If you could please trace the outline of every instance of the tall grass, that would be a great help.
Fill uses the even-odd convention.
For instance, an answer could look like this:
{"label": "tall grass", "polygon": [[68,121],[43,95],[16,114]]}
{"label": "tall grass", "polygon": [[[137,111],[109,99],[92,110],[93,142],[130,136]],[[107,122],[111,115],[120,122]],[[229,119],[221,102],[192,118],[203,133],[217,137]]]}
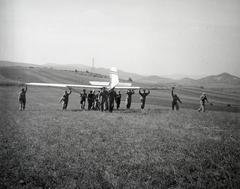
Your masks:
{"label": "tall grass", "polygon": [[240,150],[239,113],[209,111],[203,114],[193,110],[181,110],[177,112],[173,112],[166,109],[154,109],[142,111],[138,109],[116,111],[113,113],[89,111],[79,111],[75,110],[60,111],[45,97],[41,99],[35,94],[28,99],[27,110],[23,112],[18,111],[14,92],[9,88],[1,92],[0,141],[0,188],[238,188],[240,184]]}

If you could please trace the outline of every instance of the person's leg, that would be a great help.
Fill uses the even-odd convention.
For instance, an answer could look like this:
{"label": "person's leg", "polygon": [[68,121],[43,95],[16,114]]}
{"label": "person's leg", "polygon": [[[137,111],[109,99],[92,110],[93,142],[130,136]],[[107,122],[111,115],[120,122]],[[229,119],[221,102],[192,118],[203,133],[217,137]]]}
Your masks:
{"label": "person's leg", "polygon": [[110,109],[109,108],[109,104],[108,100],[104,101],[106,102],[106,110]]}
{"label": "person's leg", "polygon": [[100,105],[99,101],[97,101],[96,108],[99,112],[100,109]]}
{"label": "person's leg", "polygon": [[25,103],[23,101],[22,106],[22,110],[25,110]]}
{"label": "person's leg", "polygon": [[93,103],[94,102],[90,101],[90,110],[94,109],[93,108]]}
{"label": "person's leg", "polygon": [[174,110],[175,103],[173,101],[172,104],[172,110]]}
{"label": "person's leg", "polygon": [[106,107],[106,103],[105,100],[103,100],[102,105],[102,111],[105,111]]}
{"label": "person's leg", "polygon": [[90,104],[90,110],[93,110],[93,101],[91,101]]}
{"label": "person's leg", "polygon": [[94,103],[94,109],[97,110],[98,108],[98,102],[96,100]]}
{"label": "person's leg", "polygon": [[109,112],[112,112],[112,107],[113,109],[112,102],[113,101],[110,101],[109,104]]}
{"label": "person's leg", "polygon": [[202,111],[201,110],[201,102],[200,105],[198,109],[198,112]]}
{"label": "person's leg", "polygon": [[114,99],[112,102],[112,111],[114,108]]}
{"label": "person's leg", "polygon": [[202,104],[202,112],[205,112],[205,104]]}
{"label": "person's leg", "polygon": [[26,100],[23,100],[22,105],[22,109],[25,110]]}
{"label": "person's leg", "polygon": [[198,110],[199,112],[203,112],[203,103],[200,103],[200,106]]}
{"label": "person's leg", "polygon": [[20,106],[19,110],[22,111],[22,107],[23,107],[22,101],[19,101],[20,105]]}
{"label": "person's leg", "polygon": [[145,107],[145,100],[144,100],[142,105],[142,109],[146,108]]}
{"label": "person's leg", "polygon": [[107,105],[107,101],[108,100],[104,99],[103,104],[103,111],[106,111],[108,107],[107,108],[108,103]]}
{"label": "person's leg", "polygon": [[176,110],[179,110],[179,104],[177,103],[174,105],[176,106]]}
{"label": "person's leg", "polygon": [[90,101],[88,101],[88,110],[90,110]]}
{"label": "person's leg", "polygon": [[129,110],[131,107],[131,100],[129,100]]}

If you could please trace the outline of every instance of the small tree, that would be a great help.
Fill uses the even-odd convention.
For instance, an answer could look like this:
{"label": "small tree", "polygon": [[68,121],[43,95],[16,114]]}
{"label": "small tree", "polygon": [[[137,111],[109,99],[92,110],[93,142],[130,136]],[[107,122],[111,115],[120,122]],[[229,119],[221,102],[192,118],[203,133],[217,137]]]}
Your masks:
{"label": "small tree", "polygon": [[133,82],[132,78],[130,76],[128,80],[128,81]]}

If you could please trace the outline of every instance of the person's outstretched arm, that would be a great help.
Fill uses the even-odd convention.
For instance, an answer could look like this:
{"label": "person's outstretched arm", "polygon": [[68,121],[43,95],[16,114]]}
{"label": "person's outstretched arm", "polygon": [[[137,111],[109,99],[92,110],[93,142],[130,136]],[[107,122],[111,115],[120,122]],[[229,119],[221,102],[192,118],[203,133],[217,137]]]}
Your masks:
{"label": "person's outstretched arm", "polygon": [[182,102],[179,98],[178,96],[178,100],[182,105]]}
{"label": "person's outstretched arm", "polygon": [[205,97],[205,98],[207,102],[208,104],[209,102],[206,96]]}
{"label": "person's outstretched arm", "polygon": [[173,86],[171,92],[172,98],[174,96],[173,89],[174,91],[174,87]]}

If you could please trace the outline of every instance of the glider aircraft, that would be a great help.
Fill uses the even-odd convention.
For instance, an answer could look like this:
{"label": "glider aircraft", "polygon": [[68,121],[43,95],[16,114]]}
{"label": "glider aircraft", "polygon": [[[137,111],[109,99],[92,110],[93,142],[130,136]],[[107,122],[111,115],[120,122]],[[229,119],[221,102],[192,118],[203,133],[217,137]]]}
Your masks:
{"label": "glider aircraft", "polygon": [[80,93],[82,88],[97,89],[101,89],[104,87],[109,90],[114,88],[117,89],[131,89],[135,90],[136,89],[140,89],[140,87],[138,86],[132,86],[132,83],[123,83],[119,81],[118,73],[116,67],[115,69],[114,67],[110,69],[110,80],[109,82],[95,81],[89,81],[90,85],[86,85],[70,84],[66,84],[48,83],[25,83],[25,85],[30,86],[48,87],[61,88],[67,88],[78,93]]}

